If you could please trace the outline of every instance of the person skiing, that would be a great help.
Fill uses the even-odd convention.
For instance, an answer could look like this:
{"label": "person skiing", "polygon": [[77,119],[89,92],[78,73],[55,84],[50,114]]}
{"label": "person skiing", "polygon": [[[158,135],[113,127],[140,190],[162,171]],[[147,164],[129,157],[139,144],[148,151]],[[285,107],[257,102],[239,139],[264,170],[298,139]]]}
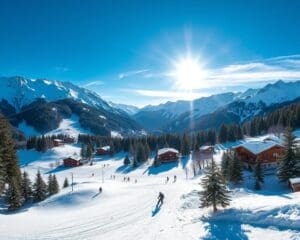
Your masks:
{"label": "person skiing", "polygon": [[100,185],[99,189],[99,193],[102,193],[102,187]]}
{"label": "person skiing", "polygon": [[176,174],[175,176],[174,174],[174,178],[173,182],[176,182],[177,178]]}
{"label": "person skiing", "polygon": [[170,182],[169,181],[169,177],[167,175],[166,179],[166,183]]}
{"label": "person skiing", "polygon": [[156,205],[156,208],[160,207],[163,203],[164,198],[164,194],[161,192],[159,192],[158,199],[158,201]]}

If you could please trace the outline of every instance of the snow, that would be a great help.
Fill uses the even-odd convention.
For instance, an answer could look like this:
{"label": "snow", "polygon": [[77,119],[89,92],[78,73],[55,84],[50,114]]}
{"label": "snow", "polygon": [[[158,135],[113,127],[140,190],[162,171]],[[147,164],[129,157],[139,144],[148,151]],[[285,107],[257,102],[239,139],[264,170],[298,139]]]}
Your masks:
{"label": "snow", "polygon": [[104,150],[106,151],[109,151],[110,150],[110,146],[104,146],[100,148]]}
{"label": "snow", "polygon": [[179,151],[173,148],[163,148],[158,150],[158,155],[165,154],[163,153],[169,152],[173,152],[178,154],[179,152]]}
{"label": "snow", "polygon": [[289,182],[292,184],[300,184],[300,177],[296,178],[293,178],[289,179]]}
{"label": "snow", "polygon": [[53,81],[46,79],[28,79],[21,77],[1,77],[0,80],[0,100],[5,99],[19,111],[21,107],[30,103],[39,98],[43,97],[48,101],[53,101],[61,99],[72,98],[79,101],[83,102],[95,107],[100,106],[108,110],[114,111],[114,108],[112,107],[97,94],[89,90],[79,87],[68,82]]}
{"label": "snow", "polygon": [[[71,136],[69,137],[73,137],[77,138],[79,134],[91,134],[91,132],[85,129],[81,128],[79,121],[79,117],[77,115],[73,114],[70,118],[64,119],[62,121],[57,129],[48,132],[44,135],[52,135],[65,134]],[[37,135],[39,135],[38,133]]]}
{"label": "snow", "polygon": [[123,136],[121,135],[122,134],[116,131],[111,131],[111,137],[116,138],[123,138]]}
{"label": "snow", "polygon": [[277,143],[272,141],[249,141],[235,147],[235,148],[239,147],[243,147],[245,148],[254,154],[256,154],[255,155],[265,151],[266,150],[271,148],[275,146],[281,146]]}
{"label": "snow", "polygon": [[[69,187],[42,202],[26,206],[18,212],[7,214],[0,214],[0,239],[12,240],[17,239],[73,239],[138,240],[149,240],[156,239],[165,240],[228,239],[232,240],[243,239],[272,239],[276,240],[289,239],[300,239],[300,193],[292,193],[286,184],[280,183],[275,175],[265,176],[265,182],[260,191],[253,191],[254,181],[250,172],[244,172],[245,180],[243,184],[235,186],[230,185],[232,198],[231,205],[225,209],[220,208],[218,213],[213,214],[211,208],[200,208],[199,195],[201,188],[199,183],[204,174],[194,177],[192,173],[190,158],[184,158],[178,163],[163,164],[157,168],[151,166],[153,159],[135,169],[123,165],[123,160],[127,153],[121,153],[114,156],[96,157],[94,165],[85,165],[74,168],[68,168],[56,166],[57,161],[61,162],[64,157],[80,155],[80,146],[75,144],[65,144],[64,146],[56,147],[43,154],[32,150],[18,150],[21,168],[27,171],[33,180],[37,170],[40,170],[46,180],[48,173],[55,173],[61,186],[66,176],[71,181],[71,172],[74,177],[74,191]],[[228,143],[218,147],[214,158],[216,162],[220,164],[223,148],[239,143]],[[165,201],[161,208],[155,209],[157,196],[160,191],[165,194]],[[124,182],[123,177],[130,177],[131,182]],[[173,182],[173,175],[177,175],[177,181]],[[101,185],[103,191],[100,195],[98,190]],[[116,180],[111,179],[110,175],[116,175]],[[171,179],[169,183],[165,182],[167,176]],[[185,167],[189,170],[186,178]],[[104,181],[102,183],[102,172]]]}

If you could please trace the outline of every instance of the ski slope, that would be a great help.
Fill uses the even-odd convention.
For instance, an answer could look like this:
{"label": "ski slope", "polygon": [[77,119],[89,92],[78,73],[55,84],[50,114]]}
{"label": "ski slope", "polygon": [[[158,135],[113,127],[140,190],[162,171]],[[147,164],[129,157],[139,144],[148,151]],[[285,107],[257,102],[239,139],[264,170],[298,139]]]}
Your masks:
{"label": "ski slope", "polygon": [[[184,159],[180,164],[167,164],[157,168],[150,167],[150,162],[136,169],[122,166],[125,154],[118,154],[112,158],[108,157],[97,158],[93,166],[86,165],[75,168],[56,167],[55,163],[72,154],[79,154],[80,148],[76,145],[65,145],[51,150],[44,154],[33,151],[22,150],[18,152],[22,169],[27,171],[33,179],[38,169],[43,173],[46,181],[48,173],[55,173],[61,186],[65,177],[71,180],[71,172],[74,177],[74,191],[69,187],[42,202],[28,206],[15,213],[8,214],[2,211],[0,215],[0,239],[41,239],[50,240],[54,239],[65,240],[94,239],[117,240],[121,239],[136,240],[172,240],[182,239],[186,240],[203,239],[300,239],[300,193],[291,193],[287,187],[279,184],[274,176],[268,176],[262,191],[258,192],[253,191],[253,182],[245,172],[246,181],[242,186],[232,187],[233,201],[229,208],[220,210],[217,214],[213,215],[210,209],[204,209],[200,208],[198,192],[202,188],[199,184],[202,174],[194,178],[190,166],[190,159]],[[164,203],[160,209],[155,208],[157,197],[160,191],[164,193],[165,197]],[[222,154],[221,150],[215,157],[218,163]],[[130,182],[124,182],[123,177],[130,177]],[[177,181],[173,182],[173,175],[177,175]],[[100,195],[98,190],[101,185],[103,191]],[[166,183],[167,175],[171,180]],[[115,174],[116,178],[112,180],[111,176]],[[184,168],[188,169],[187,176]]]}

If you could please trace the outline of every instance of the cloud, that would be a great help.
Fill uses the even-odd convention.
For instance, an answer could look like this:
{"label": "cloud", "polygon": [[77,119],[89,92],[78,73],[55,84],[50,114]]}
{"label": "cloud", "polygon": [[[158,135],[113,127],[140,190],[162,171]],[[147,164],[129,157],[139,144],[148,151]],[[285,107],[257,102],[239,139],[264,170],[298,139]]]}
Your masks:
{"label": "cloud", "polygon": [[150,70],[148,69],[142,69],[140,70],[135,70],[124,72],[119,74],[118,78],[121,79],[122,79],[133,76],[148,72]]}
{"label": "cloud", "polygon": [[95,81],[94,81],[84,84],[83,87],[87,87],[94,86],[104,85],[104,82],[99,80]]}

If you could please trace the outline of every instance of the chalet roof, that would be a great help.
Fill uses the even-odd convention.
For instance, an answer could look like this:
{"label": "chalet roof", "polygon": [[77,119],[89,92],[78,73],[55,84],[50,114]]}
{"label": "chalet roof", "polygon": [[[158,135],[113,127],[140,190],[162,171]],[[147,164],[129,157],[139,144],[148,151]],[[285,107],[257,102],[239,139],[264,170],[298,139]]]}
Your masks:
{"label": "chalet roof", "polygon": [[207,149],[214,147],[210,145],[203,145],[205,146],[201,146],[200,149],[201,150],[209,150]]}
{"label": "chalet roof", "polygon": [[275,146],[281,146],[281,145],[275,142],[271,141],[249,141],[251,142],[246,142],[242,144],[235,147],[234,148],[242,147],[246,148],[249,151],[256,155]]}
{"label": "chalet roof", "polygon": [[290,178],[289,181],[291,184],[300,184],[300,177],[296,178]]}
{"label": "chalet roof", "polygon": [[179,151],[173,148],[163,148],[158,150],[158,155],[165,154],[163,153],[169,152],[173,152],[178,154],[179,152]]}
{"label": "chalet roof", "polygon": [[72,156],[74,157],[70,156],[65,158],[64,159],[64,160],[68,159],[77,160],[75,161],[79,161],[82,160],[78,157]]}
{"label": "chalet roof", "polygon": [[53,141],[59,142],[63,142],[63,140],[59,139],[54,139]]}

